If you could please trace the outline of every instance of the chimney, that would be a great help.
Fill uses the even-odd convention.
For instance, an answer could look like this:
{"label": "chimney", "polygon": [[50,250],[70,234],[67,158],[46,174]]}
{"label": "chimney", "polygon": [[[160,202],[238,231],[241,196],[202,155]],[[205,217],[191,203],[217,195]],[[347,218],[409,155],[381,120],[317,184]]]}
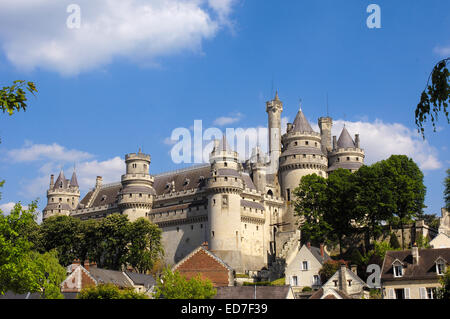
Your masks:
{"label": "chimney", "polygon": [[351,267],[351,271],[356,275],[357,275],[357,265],[354,265],[354,264],[349,267]]}
{"label": "chimney", "polygon": [[412,248],[412,254],[413,260],[413,264],[416,265],[419,263],[419,250],[416,243],[415,242]]}
{"label": "chimney", "polygon": [[323,261],[324,257],[324,245],[322,242],[320,245],[320,253]]}
{"label": "chimney", "polygon": [[89,270],[89,265],[90,267],[89,260],[85,260],[87,261],[84,261],[83,266],[88,272]]}
{"label": "chimney", "polygon": [[339,272],[340,282],[340,286],[341,290],[345,293],[347,293],[347,288],[346,271],[346,265],[345,263],[341,263]]}
{"label": "chimney", "polygon": [[209,242],[204,241],[206,242],[203,242],[201,246],[205,249],[208,250],[209,250],[208,243]]}
{"label": "chimney", "polygon": [[77,259],[73,260],[73,261],[70,268],[68,268],[72,270],[71,271],[72,273],[75,269],[77,267],[81,264],[79,259]]}
{"label": "chimney", "polygon": [[96,184],[95,187],[98,188],[102,186],[102,178],[101,176],[97,176],[96,180]]}
{"label": "chimney", "polygon": [[54,176],[55,175],[51,174],[50,179],[50,188],[53,188],[54,184]]}
{"label": "chimney", "polygon": [[336,136],[333,136],[333,150],[336,150],[337,148],[337,140]]}
{"label": "chimney", "polygon": [[310,251],[311,247],[311,244],[308,240],[307,245],[307,247]]}
{"label": "chimney", "polygon": [[360,148],[360,141],[359,134],[355,134],[355,146],[356,148]]}

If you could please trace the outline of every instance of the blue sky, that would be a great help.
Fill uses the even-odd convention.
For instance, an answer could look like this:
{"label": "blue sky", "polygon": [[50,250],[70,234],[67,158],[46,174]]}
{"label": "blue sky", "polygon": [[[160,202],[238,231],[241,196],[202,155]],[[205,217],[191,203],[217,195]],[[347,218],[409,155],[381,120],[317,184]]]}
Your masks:
{"label": "blue sky", "polygon": [[[0,177],[6,181],[0,206],[5,208],[18,201],[26,203],[38,197],[40,210],[46,205],[45,195],[50,173],[57,174],[62,167],[68,179],[76,165],[83,194],[95,184],[95,175],[103,175],[106,182],[119,181],[124,168],[121,157],[140,148],[152,155],[151,174],[181,167],[171,160],[169,139],[174,128],[190,128],[196,120],[203,120],[203,127],[266,127],[265,101],[273,97],[275,88],[284,104],[283,121],[293,121],[301,97],[303,111],[312,123],[316,125],[318,117],[326,115],[326,95],[329,102],[329,114],[336,122],[334,133],[338,135],[345,120],[351,134],[359,133],[368,164],[386,158],[391,154],[405,154],[413,158],[423,170],[427,187],[426,212],[439,214],[443,203],[443,182],[449,163],[449,126],[444,118],[440,118],[436,134],[428,124],[425,142],[416,134],[414,111],[431,69],[437,61],[450,55],[450,4],[447,0],[385,1],[342,0],[334,1],[154,0],[130,0],[118,2],[116,7],[107,1],[73,1],[39,0],[32,7],[27,0],[3,0],[0,12],[0,84],[7,85],[17,78],[35,82],[39,91],[36,98],[30,97],[28,110],[10,117],[4,114],[0,117]],[[381,29],[368,29],[366,7],[373,2],[381,7]],[[70,3],[77,3],[81,11],[81,29],[69,29],[65,22],[70,14],[65,10]]]}

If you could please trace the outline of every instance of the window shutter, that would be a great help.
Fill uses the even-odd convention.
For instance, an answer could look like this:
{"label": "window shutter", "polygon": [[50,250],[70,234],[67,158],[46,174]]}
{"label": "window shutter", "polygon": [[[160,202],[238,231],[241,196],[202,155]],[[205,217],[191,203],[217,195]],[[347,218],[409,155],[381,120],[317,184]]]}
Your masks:
{"label": "window shutter", "polygon": [[420,298],[423,299],[427,299],[427,293],[426,288],[422,287],[418,289],[420,289]]}
{"label": "window shutter", "polygon": [[394,289],[389,289],[388,292],[388,299],[396,299],[395,296]]}
{"label": "window shutter", "polygon": [[410,288],[404,288],[405,298],[406,299],[410,299]]}

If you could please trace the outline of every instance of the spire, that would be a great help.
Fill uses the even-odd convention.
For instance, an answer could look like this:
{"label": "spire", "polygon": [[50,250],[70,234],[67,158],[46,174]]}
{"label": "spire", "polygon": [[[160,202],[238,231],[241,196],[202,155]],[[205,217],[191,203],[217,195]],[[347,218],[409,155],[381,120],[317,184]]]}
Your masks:
{"label": "spire", "polygon": [[298,112],[293,124],[293,132],[314,132],[310,124],[303,113],[301,109]]}
{"label": "spire", "polygon": [[354,148],[355,146],[355,144],[352,138],[346,128],[344,123],[344,126],[338,140],[337,143],[338,148]]}
{"label": "spire", "polygon": [[218,147],[218,150],[223,151],[232,151],[230,145],[228,143],[225,135],[223,135]]}
{"label": "spire", "polygon": [[279,101],[278,93],[277,89],[276,92],[274,100],[276,101]]}
{"label": "spire", "polygon": [[70,185],[71,186],[75,187],[79,187],[77,180],[75,169],[74,170],[74,171],[71,178]]}
{"label": "spire", "polygon": [[61,187],[65,188],[66,184],[66,180],[62,169],[62,167],[59,175],[55,183],[54,189],[55,188],[61,188]]}

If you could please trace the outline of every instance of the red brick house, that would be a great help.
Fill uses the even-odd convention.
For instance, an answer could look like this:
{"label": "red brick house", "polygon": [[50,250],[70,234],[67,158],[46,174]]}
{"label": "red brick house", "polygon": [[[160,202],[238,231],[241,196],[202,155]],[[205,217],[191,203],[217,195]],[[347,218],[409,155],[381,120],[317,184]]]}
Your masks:
{"label": "red brick house", "polygon": [[196,276],[200,274],[202,278],[211,280],[214,287],[234,286],[234,271],[231,267],[218,257],[208,250],[208,243],[203,243],[203,244],[177,263],[172,269],[173,271],[177,271],[188,279]]}

